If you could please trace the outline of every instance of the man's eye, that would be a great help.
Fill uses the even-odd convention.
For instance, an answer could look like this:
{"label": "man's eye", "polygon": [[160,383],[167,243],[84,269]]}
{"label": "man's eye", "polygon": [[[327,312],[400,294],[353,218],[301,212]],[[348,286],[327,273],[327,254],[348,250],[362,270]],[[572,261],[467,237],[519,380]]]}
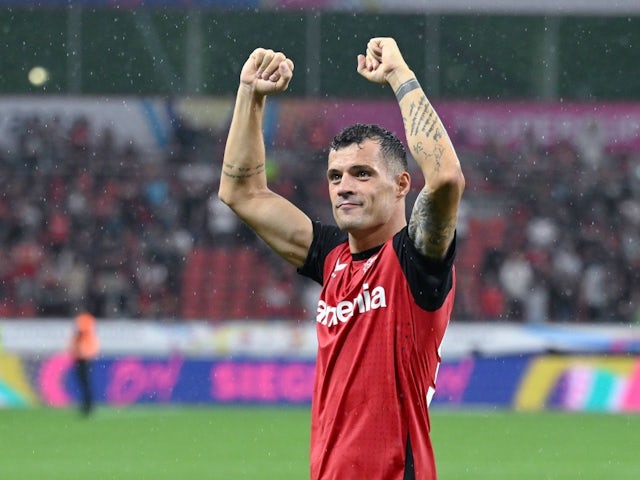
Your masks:
{"label": "man's eye", "polygon": [[358,177],[361,178],[366,178],[370,177],[370,175],[368,171],[361,171],[358,173]]}

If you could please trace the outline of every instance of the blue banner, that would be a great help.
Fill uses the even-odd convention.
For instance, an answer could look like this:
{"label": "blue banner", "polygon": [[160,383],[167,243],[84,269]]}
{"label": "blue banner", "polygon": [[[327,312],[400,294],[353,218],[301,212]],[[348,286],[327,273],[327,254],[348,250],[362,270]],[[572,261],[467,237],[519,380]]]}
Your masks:
{"label": "blue banner", "polygon": [[[525,411],[549,409],[577,411],[640,412],[640,357],[630,356],[580,355],[545,355],[523,354],[497,357],[468,356],[456,361],[445,361],[440,366],[433,406],[512,408]],[[191,358],[176,355],[156,358],[137,356],[102,358],[93,363],[91,376],[96,402],[119,407],[134,404],[309,404],[312,396],[315,364],[314,360],[289,358],[272,359],[236,358],[231,359]],[[14,355],[0,354],[0,406],[22,407],[42,403],[56,407],[65,407],[75,404],[80,396],[73,361],[66,353],[43,358],[21,358]]]}
{"label": "blue banner", "polygon": [[454,362],[445,362],[441,365],[436,385],[436,393],[433,399],[432,405],[461,406],[486,406],[509,407],[513,404],[523,373],[527,368],[532,356],[525,354],[521,355],[494,357],[467,357]]}

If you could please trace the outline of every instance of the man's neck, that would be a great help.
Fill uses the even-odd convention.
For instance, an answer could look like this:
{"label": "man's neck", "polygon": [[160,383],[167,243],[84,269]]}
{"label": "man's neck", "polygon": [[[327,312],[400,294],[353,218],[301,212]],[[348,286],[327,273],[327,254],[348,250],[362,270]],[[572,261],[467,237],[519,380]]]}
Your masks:
{"label": "man's neck", "polygon": [[376,227],[368,231],[348,232],[349,245],[351,254],[356,254],[380,246],[390,239],[403,228],[406,226],[406,221],[400,222],[391,222],[381,227]]}

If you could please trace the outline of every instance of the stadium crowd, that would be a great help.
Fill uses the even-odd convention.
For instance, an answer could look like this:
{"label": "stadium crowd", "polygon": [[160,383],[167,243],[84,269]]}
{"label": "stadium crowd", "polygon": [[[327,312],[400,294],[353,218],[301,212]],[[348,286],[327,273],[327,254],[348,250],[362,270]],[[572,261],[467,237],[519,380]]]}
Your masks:
{"label": "stadium crowd", "polygon": [[[184,319],[185,271],[193,252],[214,249],[234,252],[248,241],[266,266],[255,283],[266,286],[255,296],[258,316],[296,319],[314,316],[314,287],[294,273],[284,271],[236,219],[215,195],[225,132],[199,131],[177,124],[173,140],[160,157],[148,158],[135,143],[118,144],[109,128],[98,132],[87,118],[31,117],[24,117],[14,130],[15,150],[0,145],[0,177],[4,186],[0,195],[0,317],[67,317],[79,308],[90,310],[99,317],[175,320]],[[467,187],[458,236],[458,296],[454,320],[492,320],[526,322],[640,322],[640,157],[629,152],[608,152],[593,125],[582,137],[549,147],[538,143],[533,132],[523,132],[523,143],[516,150],[496,142],[481,151],[466,147],[464,138],[453,139],[466,171]],[[275,188],[324,221],[331,221],[324,177],[326,147],[333,132],[317,132],[311,122],[301,127],[300,143],[286,150],[267,152],[274,161],[267,167]],[[494,241],[487,245],[477,229],[481,224],[491,225]],[[200,294],[204,295],[216,285],[202,284]]]}

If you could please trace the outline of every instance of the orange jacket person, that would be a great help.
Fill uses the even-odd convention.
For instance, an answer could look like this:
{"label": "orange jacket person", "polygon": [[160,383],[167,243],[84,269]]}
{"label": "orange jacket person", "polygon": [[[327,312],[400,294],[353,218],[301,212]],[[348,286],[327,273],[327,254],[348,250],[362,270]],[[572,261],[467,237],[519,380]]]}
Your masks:
{"label": "orange jacket person", "polygon": [[85,415],[90,414],[94,406],[94,401],[90,378],[92,361],[96,358],[99,352],[99,342],[95,328],[95,317],[89,313],[83,312],[76,317],[75,322],[75,327],[70,346],[70,354],[74,360],[81,396],[81,412]]}

